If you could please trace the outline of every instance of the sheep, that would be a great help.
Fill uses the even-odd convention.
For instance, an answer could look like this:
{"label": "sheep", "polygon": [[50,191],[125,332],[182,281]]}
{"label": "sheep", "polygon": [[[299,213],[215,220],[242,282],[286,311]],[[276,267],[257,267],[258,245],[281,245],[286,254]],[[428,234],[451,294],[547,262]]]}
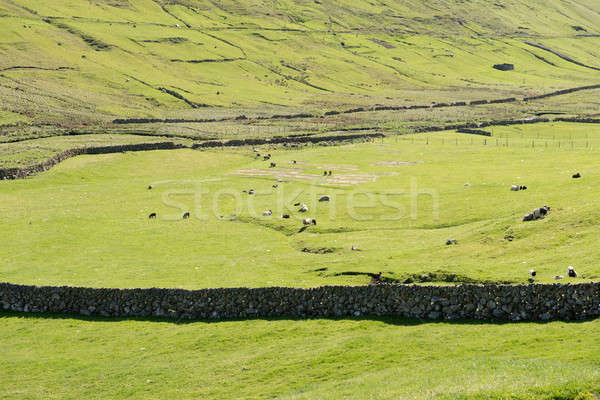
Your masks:
{"label": "sheep", "polygon": [[572,178],[576,179],[581,177],[581,175],[578,171],[576,174],[572,175]]}
{"label": "sheep", "polygon": [[289,219],[290,217],[290,215],[289,214],[286,214],[282,215],[282,218],[285,219]]}
{"label": "sheep", "polygon": [[534,220],[534,214],[532,213],[528,213],[523,217],[523,221],[530,221]]}
{"label": "sheep", "polygon": [[307,218],[303,219],[303,225],[307,225],[306,226],[313,224],[311,225],[316,225],[317,223],[315,219],[314,219]]}
{"label": "sheep", "polygon": [[447,244],[445,245],[450,245],[455,244],[455,245],[457,244],[457,240],[455,239],[447,239],[445,243]]}
{"label": "sheep", "polygon": [[324,196],[322,196],[319,200],[319,202],[326,202],[330,201],[330,197],[326,195]]}
{"label": "sheep", "polygon": [[527,186],[520,186],[520,190],[527,190]]}
{"label": "sheep", "polygon": [[292,160],[292,163],[295,164],[298,162],[296,160]]}
{"label": "sheep", "polygon": [[532,278],[536,276],[536,271],[532,269],[533,270],[530,270],[529,274]]}
{"label": "sheep", "polygon": [[577,273],[572,266],[568,266],[568,277],[573,278],[579,277]]}
{"label": "sheep", "polygon": [[381,283],[381,278],[382,272],[379,272],[379,273],[375,275],[371,275],[371,279],[369,285],[377,285]]}
{"label": "sheep", "polygon": [[270,164],[270,168],[275,168],[276,167],[276,163],[272,162]]}
{"label": "sheep", "polygon": [[271,216],[272,214],[272,210],[267,210],[263,212],[262,215],[265,216]]}
{"label": "sheep", "polygon": [[554,276],[554,280],[560,280],[564,278],[564,276],[556,275],[558,276]]}
{"label": "sheep", "polygon": [[329,177],[330,176],[332,175],[332,171],[330,170],[328,173]]}
{"label": "sheep", "polygon": [[519,189],[519,185],[511,185],[511,186],[510,190],[513,191],[518,191]]}
{"label": "sheep", "polygon": [[308,211],[308,207],[304,204],[302,204],[300,210],[299,208],[299,212],[306,212]]}
{"label": "sheep", "polygon": [[154,188],[152,187],[154,186],[150,185],[148,186],[148,190],[150,190]]}
{"label": "sheep", "polygon": [[266,161],[270,159],[272,157],[269,155],[265,155],[263,158],[264,161]]}
{"label": "sheep", "polygon": [[185,212],[182,217],[184,219],[188,219],[190,217],[190,213],[189,212]]}
{"label": "sheep", "polygon": [[295,203],[294,202],[294,206],[299,206],[302,204],[299,202]]}
{"label": "sheep", "polygon": [[151,219],[153,219],[157,217],[157,213],[151,213],[148,218]]}
{"label": "sheep", "polygon": [[255,148],[253,148],[253,150],[255,153],[259,153],[259,150]]}
{"label": "sheep", "polygon": [[352,245],[351,250],[354,251],[360,251],[360,250],[356,245]]}
{"label": "sheep", "polygon": [[273,184],[272,187],[274,188],[278,188],[278,184]]}
{"label": "sheep", "polygon": [[323,176],[327,176],[327,171],[323,171]]}
{"label": "sheep", "polygon": [[251,188],[248,192],[249,195],[253,195],[255,193],[254,189]]}

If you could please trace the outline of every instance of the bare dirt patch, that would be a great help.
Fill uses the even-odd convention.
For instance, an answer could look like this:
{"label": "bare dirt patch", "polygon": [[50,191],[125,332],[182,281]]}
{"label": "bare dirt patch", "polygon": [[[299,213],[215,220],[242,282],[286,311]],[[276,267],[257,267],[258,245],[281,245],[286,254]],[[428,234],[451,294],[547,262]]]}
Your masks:
{"label": "bare dirt patch", "polygon": [[394,161],[379,161],[372,165],[374,166],[395,167],[411,166],[418,165],[423,163],[422,161],[418,162],[395,161]]}

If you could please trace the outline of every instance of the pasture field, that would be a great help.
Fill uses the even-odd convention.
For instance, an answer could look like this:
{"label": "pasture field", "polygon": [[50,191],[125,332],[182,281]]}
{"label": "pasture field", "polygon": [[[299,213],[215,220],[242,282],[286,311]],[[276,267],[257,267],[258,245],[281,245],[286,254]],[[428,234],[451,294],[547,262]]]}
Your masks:
{"label": "pasture field", "polygon": [[[573,265],[581,275],[577,282],[598,279],[600,272],[596,263],[598,175],[599,128],[595,125],[558,123],[492,128],[492,137],[445,132],[389,137],[375,141],[334,146],[275,147],[255,149],[273,156],[266,162],[249,148],[198,151],[187,149],[74,157],[31,179],[1,182],[0,205],[3,214],[0,277],[5,282],[59,285],[63,284],[102,287],[171,287],[194,288],[243,286],[315,286],[329,284],[366,284],[369,277],[347,273],[382,273],[389,281],[422,280],[429,282],[526,282],[530,268],[538,271],[538,282],[553,282],[554,275],[565,275],[567,266]],[[524,214],[545,204],[552,208],[546,219],[531,222],[520,221]],[[303,218],[315,218],[318,224],[301,231]],[[516,192],[508,190],[512,184],[526,185],[529,190]],[[309,210],[302,214],[294,203],[305,203]],[[457,239],[457,246],[444,245],[447,238]],[[584,175],[580,180],[570,178],[575,171]],[[317,201],[323,195],[331,196],[329,202]],[[192,214],[188,221],[181,218],[187,210]],[[149,220],[147,216],[155,211],[159,218]],[[262,216],[265,210],[272,210],[273,216]],[[256,190],[254,196],[242,191]]]}
{"label": "pasture field", "polygon": [[120,320],[0,313],[0,366],[3,372],[0,382],[0,396],[5,399],[41,398],[54,399],[104,398],[259,399],[444,399],[595,400],[600,390],[600,343],[597,338],[600,321],[533,323],[434,322],[394,319],[365,319],[262,320],[178,323],[159,320]]}
{"label": "pasture field", "polygon": [[[552,283],[572,265],[580,276],[557,281],[563,283],[599,281],[598,238],[600,183],[600,124],[555,122],[487,127],[488,137],[449,130],[417,134],[427,128],[479,122],[568,117],[597,120],[600,115],[600,8],[597,0],[404,0],[400,1],[310,0],[221,0],[0,0],[0,168],[27,167],[73,148],[173,141],[186,149],[76,156],[24,180],[0,180],[0,283],[127,288],[312,287],[323,285],[364,285],[379,271],[384,282],[444,285],[467,283],[526,283],[533,268],[538,283]],[[0,312],[0,399],[156,398],[277,399],[600,400],[600,321],[566,322],[423,321],[394,318],[268,319],[187,322],[158,319],[117,319]],[[347,135],[383,133],[383,138],[350,142],[192,149],[192,145],[215,140]],[[552,208],[545,218],[525,223],[522,216],[545,204]],[[502,63],[514,64],[514,71],[499,71],[492,66]],[[528,190],[510,191],[510,185],[526,185]]]}

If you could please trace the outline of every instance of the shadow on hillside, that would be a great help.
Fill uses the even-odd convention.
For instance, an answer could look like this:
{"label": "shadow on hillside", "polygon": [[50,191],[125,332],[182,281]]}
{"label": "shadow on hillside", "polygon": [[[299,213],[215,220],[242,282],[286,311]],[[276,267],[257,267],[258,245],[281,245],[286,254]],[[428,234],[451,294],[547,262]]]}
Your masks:
{"label": "shadow on hillside", "polygon": [[[29,313],[0,310],[0,318],[11,318],[51,320],[78,320],[82,321],[106,323],[126,322],[130,321],[163,323],[178,324],[215,324],[227,322],[268,321],[268,322],[289,321],[297,321],[310,320],[314,321],[325,320],[334,322],[337,321],[374,321],[397,326],[415,326],[427,324],[434,325],[471,325],[475,326],[482,325],[501,325],[524,324],[534,324],[543,325],[558,321],[560,320],[540,321],[522,321],[488,320],[463,319],[451,320],[434,320],[414,318],[392,317],[365,316],[353,317],[349,316],[343,317],[323,317],[311,318],[289,317],[267,317],[228,319],[181,319],[158,317],[110,317],[63,314],[39,313]],[[571,324],[577,324],[592,321],[593,319],[562,321],[561,322]]]}

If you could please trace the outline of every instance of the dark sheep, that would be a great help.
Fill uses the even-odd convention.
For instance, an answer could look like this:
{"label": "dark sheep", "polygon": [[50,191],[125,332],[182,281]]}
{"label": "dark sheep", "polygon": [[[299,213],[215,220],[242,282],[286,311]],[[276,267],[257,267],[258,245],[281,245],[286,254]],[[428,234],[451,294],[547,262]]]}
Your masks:
{"label": "dark sheep", "polygon": [[323,176],[327,176],[327,171],[324,171],[323,174]]}
{"label": "dark sheep", "polygon": [[184,219],[188,219],[190,217],[190,213],[188,212],[186,212],[184,213],[182,218]]}
{"label": "dark sheep", "polygon": [[276,163],[272,162],[270,164],[270,168],[275,168],[276,167]]}
{"label": "dark sheep", "polygon": [[294,202],[294,206],[300,206],[301,203],[299,202],[295,203]]}
{"label": "dark sheep", "polygon": [[379,274],[373,275],[372,274],[371,279],[369,285],[377,285],[381,283],[381,278],[382,272],[377,273]]}
{"label": "dark sheep", "polygon": [[328,174],[330,177],[332,175],[332,171],[329,171]]}
{"label": "dark sheep", "polygon": [[330,201],[330,197],[326,195],[321,197],[320,197],[318,201],[321,202],[326,202]]}
{"label": "dark sheep", "polygon": [[530,270],[530,273],[529,274],[531,277],[535,277],[536,275],[536,271],[534,270]]}
{"label": "dark sheep", "polygon": [[289,214],[286,214],[282,215],[282,218],[285,219],[289,219],[290,217],[290,215]]}
{"label": "dark sheep", "polygon": [[569,266],[568,269],[568,276],[572,278],[575,278],[579,276],[572,266]]}
{"label": "dark sheep", "polygon": [[150,190],[154,188],[152,187],[154,186],[150,185],[148,186],[148,190]]}
{"label": "dark sheep", "polygon": [[151,219],[153,219],[157,217],[157,214],[155,213],[151,213],[148,218]]}
{"label": "dark sheep", "polygon": [[581,175],[579,172],[573,175],[572,174],[572,178],[576,179],[581,177]]}

